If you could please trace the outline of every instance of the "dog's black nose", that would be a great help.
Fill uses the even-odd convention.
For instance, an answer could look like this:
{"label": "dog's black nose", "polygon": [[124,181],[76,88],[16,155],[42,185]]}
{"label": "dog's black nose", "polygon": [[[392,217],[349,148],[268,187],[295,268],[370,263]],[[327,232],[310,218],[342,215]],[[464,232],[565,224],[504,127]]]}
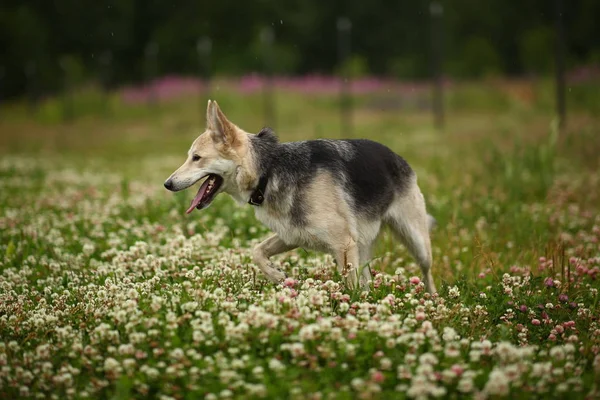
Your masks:
{"label": "dog's black nose", "polygon": [[169,179],[165,181],[164,186],[166,189],[171,190],[172,190],[173,186],[173,184],[171,180],[172,179]]}

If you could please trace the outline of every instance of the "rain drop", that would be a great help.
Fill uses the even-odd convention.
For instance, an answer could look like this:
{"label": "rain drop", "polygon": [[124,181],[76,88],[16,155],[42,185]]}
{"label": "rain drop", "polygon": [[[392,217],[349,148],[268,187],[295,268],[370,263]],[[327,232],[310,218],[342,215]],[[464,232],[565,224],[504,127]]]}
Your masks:
{"label": "rain drop", "polygon": [[280,19],[280,24],[283,25],[283,21],[281,20]]}

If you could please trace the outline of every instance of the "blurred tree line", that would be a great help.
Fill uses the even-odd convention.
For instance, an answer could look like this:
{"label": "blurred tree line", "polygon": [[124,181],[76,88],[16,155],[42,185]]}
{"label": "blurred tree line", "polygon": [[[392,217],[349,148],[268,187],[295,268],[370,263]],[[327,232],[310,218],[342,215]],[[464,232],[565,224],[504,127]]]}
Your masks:
{"label": "blurred tree line", "polygon": [[[200,38],[209,37],[212,42],[212,71],[220,74],[233,75],[262,70],[260,31],[266,26],[271,26],[275,35],[273,54],[275,72],[289,74],[337,72],[336,21],[342,15],[352,20],[352,56],[348,62],[354,74],[379,74],[406,79],[424,78],[430,76],[430,3],[426,1],[396,0],[345,1],[291,0],[220,1],[124,0],[4,0],[0,12],[0,86],[2,97],[22,95],[34,85],[39,92],[50,92],[64,88],[66,74],[73,84],[92,79],[107,85],[144,81],[151,74],[198,74],[200,67],[196,46]],[[554,36],[554,0],[440,0],[444,8],[443,22],[444,74],[455,77],[473,78],[494,74],[522,75],[549,73],[553,66]],[[568,63],[572,65],[600,61],[600,0],[564,0],[564,21],[566,30]],[[145,56],[152,48],[158,50],[157,65],[149,66]]]}

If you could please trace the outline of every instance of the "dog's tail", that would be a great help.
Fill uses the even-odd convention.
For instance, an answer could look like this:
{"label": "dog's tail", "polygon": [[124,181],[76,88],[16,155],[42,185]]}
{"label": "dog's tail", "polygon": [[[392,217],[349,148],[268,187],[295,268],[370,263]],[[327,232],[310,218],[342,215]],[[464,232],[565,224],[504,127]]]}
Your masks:
{"label": "dog's tail", "polygon": [[428,227],[428,228],[430,232],[437,226],[437,222],[435,218],[432,215],[428,214],[427,213]]}

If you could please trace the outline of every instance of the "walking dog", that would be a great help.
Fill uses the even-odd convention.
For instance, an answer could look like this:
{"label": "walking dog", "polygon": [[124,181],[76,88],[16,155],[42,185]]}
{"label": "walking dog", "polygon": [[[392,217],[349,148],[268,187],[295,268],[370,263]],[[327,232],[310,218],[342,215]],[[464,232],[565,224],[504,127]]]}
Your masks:
{"label": "walking dog", "polygon": [[300,247],[331,253],[335,258],[338,270],[350,288],[362,287],[368,289],[371,277],[369,268],[359,268],[370,260],[372,246],[384,224],[389,225],[416,260],[422,272],[426,289],[432,293],[436,291],[431,272],[432,257],[429,231],[434,219],[427,214],[424,198],[417,184],[417,177],[407,162],[384,145],[368,140],[315,140],[281,143],[271,129],[265,128],[257,134],[248,133],[229,121],[216,102],[208,100],[207,110],[207,128],[192,144],[185,162],[163,184],[170,191],[181,191],[205,178],[186,213],[207,208],[219,193],[226,192],[241,204],[248,203],[254,207],[257,219],[275,232],[253,250],[253,260],[267,278],[276,283],[281,282],[286,275],[274,266],[269,257]]}

